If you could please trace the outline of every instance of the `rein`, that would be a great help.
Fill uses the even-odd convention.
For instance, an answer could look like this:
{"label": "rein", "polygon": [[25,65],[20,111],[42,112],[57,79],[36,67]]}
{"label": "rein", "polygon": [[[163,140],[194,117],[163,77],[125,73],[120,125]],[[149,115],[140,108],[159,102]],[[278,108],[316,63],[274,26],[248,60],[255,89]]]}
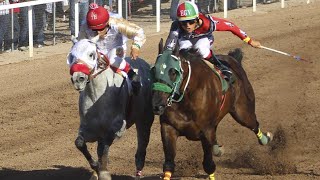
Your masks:
{"label": "rein", "polygon": [[[170,94],[172,95],[167,99],[167,106],[171,106],[172,104],[172,102],[179,102],[183,99],[186,89],[188,86],[190,81],[191,73],[191,66],[189,61],[184,60],[184,63],[185,61],[188,65],[188,75],[186,83],[183,89],[182,95],[178,98],[180,99],[175,100],[174,97],[175,93],[174,92]],[[182,73],[184,72],[182,67],[180,62],[180,67],[182,71]],[[176,82],[174,90],[175,89],[176,89],[177,84]]]}
{"label": "rein", "polygon": [[[108,68],[109,68],[110,65],[109,60],[107,56],[103,55],[103,57],[101,59],[101,54],[97,51],[98,57],[98,64],[97,66],[100,70],[99,71],[95,73],[90,75],[90,78],[91,80],[95,78],[104,71]],[[104,60],[100,60],[102,59],[103,59]]]}

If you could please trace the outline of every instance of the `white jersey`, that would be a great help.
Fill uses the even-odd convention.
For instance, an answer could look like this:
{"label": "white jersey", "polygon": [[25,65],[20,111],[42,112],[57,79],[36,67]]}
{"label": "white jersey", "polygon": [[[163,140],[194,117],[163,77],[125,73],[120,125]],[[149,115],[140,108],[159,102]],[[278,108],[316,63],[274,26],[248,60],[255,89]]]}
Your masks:
{"label": "white jersey", "polygon": [[[125,50],[127,49],[126,44],[126,43],[128,39],[132,39],[133,40],[133,44],[139,47],[140,48],[145,43],[146,39],[143,29],[136,25],[127,21],[120,16],[120,15],[112,13],[110,13],[109,25],[109,29],[107,33],[103,39],[100,38],[97,42],[98,47],[102,53],[108,55],[111,50],[120,46]],[[97,35],[97,32],[91,30],[85,22],[81,27],[79,35],[79,39],[91,39]]]}

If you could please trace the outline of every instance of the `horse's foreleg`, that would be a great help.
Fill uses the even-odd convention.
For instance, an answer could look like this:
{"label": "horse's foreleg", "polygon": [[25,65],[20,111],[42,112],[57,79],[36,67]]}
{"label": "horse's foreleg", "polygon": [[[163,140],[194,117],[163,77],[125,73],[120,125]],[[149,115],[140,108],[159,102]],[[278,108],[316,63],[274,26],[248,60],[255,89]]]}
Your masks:
{"label": "horse's foreleg", "polygon": [[215,146],[218,146],[219,150],[219,153],[222,153],[219,147],[219,145],[217,145],[216,135],[216,131],[212,129],[210,130],[209,130],[204,134],[206,135],[201,138],[201,142],[203,151],[203,161],[202,163],[204,171],[209,175],[209,179],[211,180],[215,180],[214,175],[215,169],[216,171],[216,166],[213,160],[213,154]]}
{"label": "horse's foreleg", "polygon": [[170,180],[171,178],[172,173],[174,173],[175,167],[175,162],[174,162],[176,154],[176,143],[178,136],[177,132],[174,128],[167,124],[162,123],[161,126],[161,134],[164,152],[165,157],[165,161],[163,165],[163,173],[164,171],[163,178],[165,180]]}
{"label": "horse's foreleg", "polygon": [[83,137],[84,136],[79,135],[75,141],[75,143],[76,147],[80,150],[85,157],[89,163],[92,169],[96,171],[97,173],[99,168],[99,163],[97,161],[93,160],[93,159],[87,148],[86,142],[85,141]]}

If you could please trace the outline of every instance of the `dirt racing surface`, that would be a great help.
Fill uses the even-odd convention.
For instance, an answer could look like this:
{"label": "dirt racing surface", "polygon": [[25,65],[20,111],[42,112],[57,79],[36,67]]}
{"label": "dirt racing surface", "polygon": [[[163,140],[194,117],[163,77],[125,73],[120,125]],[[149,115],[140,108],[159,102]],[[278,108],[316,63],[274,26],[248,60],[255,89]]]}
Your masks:
{"label": "dirt racing surface", "polygon": [[[293,58],[265,50],[250,47],[229,32],[215,32],[215,49],[217,53],[225,54],[230,50],[237,47],[241,47],[245,54],[243,65],[254,88],[256,99],[256,113],[262,130],[274,133],[275,137],[273,142],[267,146],[260,146],[254,134],[249,130],[236,123],[230,116],[226,116],[218,128],[218,141],[225,146],[225,154],[221,157],[213,157],[217,165],[216,180],[242,179],[251,180],[278,179],[285,180],[320,179],[320,140],[319,136],[320,122],[320,2],[302,3],[295,3],[288,1],[284,9],[280,9],[280,3],[275,3],[268,5],[262,5],[255,14],[250,8],[230,11],[228,15],[230,20],[247,32],[249,36],[258,40],[265,46],[300,56],[314,62],[310,64],[298,61]],[[0,93],[0,180],[88,180],[91,175],[91,169],[83,156],[76,148],[74,144],[79,123],[78,108],[78,93],[71,87],[69,72],[66,62],[66,56],[72,43],[66,43],[35,50],[35,58],[27,58],[27,53],[18,52],[8,53],[0,55],[1,66]],[[134,127],[127,131],[123,138],[116,142],[111,147],[109,155],[109,170],[115,180],[131,179],[135,172],[134,157],[136,146],[136,136]],[[200,142],[191,142],[182,137],[178,141],[175,178],[188,180],[203,179],[207,177],[202,168],[202,154]],[[145,180],[159,179],[164,159],[160,137],[158,116],[152,128],[151,140],[148,148],[145,167],[143,173]],[[168,32],[169,22],[164,22],[161,27],[161,33],[157,33],[146,30],[148,37],[147,41],[141,52],[141,57],[147,60],[150,64],[154,63],[157,53],[157,42],[162,38],[166,38]],[[95,145],[89,144],[91,152],[95,155]],[[147,24],[141,24],[146,29],[150,29]],[[224,15],[220,13],[215,15],[221,17]]]}

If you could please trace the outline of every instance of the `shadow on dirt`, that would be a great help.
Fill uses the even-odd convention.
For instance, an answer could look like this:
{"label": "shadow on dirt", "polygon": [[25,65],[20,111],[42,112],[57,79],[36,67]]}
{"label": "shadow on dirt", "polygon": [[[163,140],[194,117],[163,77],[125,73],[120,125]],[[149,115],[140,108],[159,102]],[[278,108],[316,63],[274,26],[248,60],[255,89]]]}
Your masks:
{"label": "shadow on dirt", "polygon": [[[0,179],[3,180],[86,180],[90,179],[90,178],[92,174],[88,169],[82,168],[77,168],[66,166],[54,166],[53,169],[34,170],[28,171],[22,171],[13,169],[3,168],[1,169],[0,174]],[[112,175],[112,179],[115,180],[131,180],[135,179],[131,176],[125,175]],[[150,177],[146,177],[140,178],[143,180],[150,180],[159,179],[159,176],[148,176]]]}

